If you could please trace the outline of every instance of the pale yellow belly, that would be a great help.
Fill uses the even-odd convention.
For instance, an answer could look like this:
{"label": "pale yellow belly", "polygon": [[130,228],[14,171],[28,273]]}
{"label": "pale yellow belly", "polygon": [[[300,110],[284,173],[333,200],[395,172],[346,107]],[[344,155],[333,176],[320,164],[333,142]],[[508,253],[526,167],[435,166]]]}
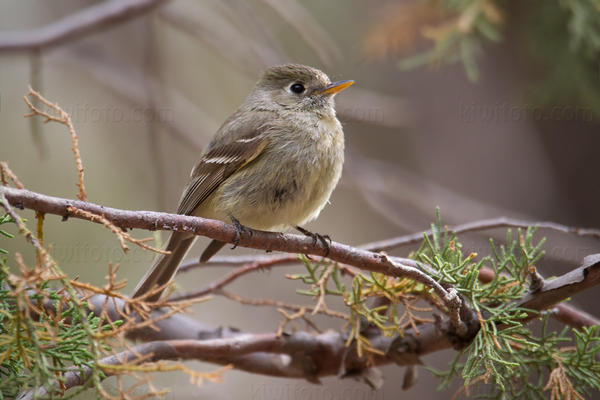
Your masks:
{"label": "pale yellow belly", "polygon": [[267,149],[265,154],[226,180],[198,209],[195,215],[230,222],[230,216],[235,217],[244,225],[255,229],[277,231],[300,225],[304,225],[317,217],[326,204],[341,175],[343,160],[343,137],[339,131],[339,137],[329,138],[312,147],[306,147],[297,152],[289,154],[271,149]]}

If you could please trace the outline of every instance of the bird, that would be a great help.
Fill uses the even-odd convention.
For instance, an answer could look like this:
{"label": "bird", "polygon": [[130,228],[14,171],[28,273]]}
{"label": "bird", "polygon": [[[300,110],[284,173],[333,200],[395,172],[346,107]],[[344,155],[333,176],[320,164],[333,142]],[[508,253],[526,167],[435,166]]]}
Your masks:
{"label": "bird", "polygon": [[[344,159],[344,137],[342,125],[336,117],[334,96],[355,82],[351,80],[332,82],[325,73],[315,68],[299,64],[286,64],[267,68],[243,103],[219,128],[193,169],[179,202],[177,213],[219,220],[233,223],[239,233],[245,227],[258,230],[279,231],[295,228],[314,237],[303,225],[317,218],[329,199],[341,176]],[[169,253],[159,255],[134,291],[132,298],[144,297],[144,301],[157,301],[197,237],[191,233],[173,231],[165,248]],[[224,246],[224,242],[212,240],[199,258],[204,263]]]}

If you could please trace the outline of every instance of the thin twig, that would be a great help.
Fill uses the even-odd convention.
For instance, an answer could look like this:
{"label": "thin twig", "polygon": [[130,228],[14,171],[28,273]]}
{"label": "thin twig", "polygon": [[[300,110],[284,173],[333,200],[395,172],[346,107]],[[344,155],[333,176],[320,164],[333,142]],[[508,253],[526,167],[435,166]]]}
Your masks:
{"label": "thin twig", "polygon": [[[37,250],[39,254],[40,265],[48,267],[42,270],[49,272],[54,272],[63,285],[66,291],[72,299],[77,307],[77,311],[81,320],[81,326],[88,337],[90,341],[90,350],[93,356],[98,359],[100,356],[100,350],[97,342],[94,341],[94,333],[88,320],[87,315],[82,306],[81,301],[77,298],[77,294],[70,283],[66,278],[60,268],[53,259],[46,248],[44,248],[35,236],[26,226],[21,218],[13,209],[3,190],[5,187],[0,187],[0,204],[11,217],[16,225],[18,226],[19,232]],[[100,375],[95,367],[91,372],[91,378],[93,383],[96,388],[100,388]]]}
{"label": "thin twig", "polygon": [[[443,311],[448,315],[452,324],[459,335],[467,334],[467,326],[461,319],[460,314],[463,303],[456,290],[451,287],[446,289],[431,276],[423,273],[418,269],[412,266],[400,264],[390,257],[382,253],[380,256],[383,261],[402,272],[400,276],[407,277],[423,284],[431,288],[448,309]],[[399,276],[387,273],[386,275]]]}
{"label": "thin twig", "polygon": [[7,186],[9,178],[13,182],[16,188],[20,189],[24,189],[24,186],[17,177],[8,166],[8,163],[4,161],[0,161],[0,179],[3,185]]}
{"label": "thin twig", "polygon": [[49,254],[45,248],[41,244],[35,236],[25,226],[22,220],[18,214],[14,210],[11,206],[10,202],[2,191],[0,189],[0,203],[7,213],[12,219],[16,224],[20,232],[30,244],[32,244],[35,248],[40,254],[42,264],[48,263]]}
{"label": "thin twig", "polygon": [[317,313],[346,320],[350,319],[347,315],[341,312],[329,309],[327,307],[323,307],[317,310],[316,307],[313,307],[286,303],[282,301],[270,299],[248,299],[224,290],[215,291],[215,294],[220,295],[244,305],[276,307],[293,311],[299,311],[303,309],[309,311],[313,314]]}
{"label": "thin twig", "polygon": [[[600,229],[571,227],[553,222],[543,221],[528,221],[504,217],[499,217],[490,219],[476,221],[447,228],[449,232],[456,233],[461,233],[470,232],[500,228],[522,228],[535,227],[581,236],[588,236],[600,239]],[[420,243],[425,235],[431,237],[433,234],[432,230],[425,231],[361,245],[360,248],[375,251],[385,251],[402,246]]]}
{"label": "thin twig", "polygon": [[[70,114],[66,112],[55,103],[52,103],[43,97],[41,94],[34,90],[29,85],[28,90],[29,90],[28,95],[23,98],[32,112],[24,116],[27,117],[38,115],[45,118],[44,123],[52,121],[65,125],[70,133],[72,140],[72,149],[74,156],[78,173],[78,183],[76,184],[79,188],[78,199],[82,201],[87,201],[87,197],[84,184],[84,170],[78,145],[78,137],[71,120]],[[54,116],[35,107],[27,96],[32,96],[34,98],[38,100],[56,112],[57,116]]]}
{"label": "thin twig", "polygon": [[129,249],[125,242],[128,241],[136,245],[145,250],[149,250],[161,254],[170,254],[170,252],[153,247],[146,244],[144,242],[152,238],[142,239],[136,239],[132,237],[126,232],[125,232],[116,226],[102,215],[98,215],[88,211],[78,209],[73,206],[68,206],[67,209],[70,215],[77,216],[95,223],[99,223],[103,225],[116,235],[124,252],[127,252]]}
{"label": "thin twig", "polygon": [[286,264],[296,264],[299,262],[296,254],[287,254],[265,255],[260,254],[256,255],[248,254],[242,255],[217,255],[213,257],[206,263],[200,263],[198,259],[190,259],[182,262],[178,270],[178,273],[186,272],[197,267],[218,266],[233,266],[253,263],[256,262],[263,265]]}
{"label": "thin twig", "polygon": [[326,309],[327,307],[325,303],[326,287],[328,279],[335,270],[335,264],[330,264],[325,271],[318,281],[315,285],[319,287],[318,301],[311,313],[313,316],[317,313],[322,309]]}
{"label": "thin twig", "polygon": [[[282,265],[278,263],[279,259],[270,259],[266,262],[262,263],[257,261],[252,262],[242,266],[232,271],[220,279],[199,290],[173,297],[171,300],[176,301],[207,295],[216,291],[231,283],[238,278],[246,274],[254,271],[261,270],[272,267],[276,265]],[[296,255],[292,256],[297,259]]]}
{"label": "thin twig", "polygon": [[280,324],[276,333],[279,338],[284,332],[285,328],[290,322],[300,318],[304,318],[306,314],[306,307],[301,307],[296,313],[292,314],[287,313],[286,310],[282,308],[278,308],[277,311],[283,315],[284,319]]}
{"label": "thin twig", "polygon": [[[258,259],[235,269],[224,276],[201,289],[181,295],[175,296],[169,300],[174,301],[178,301],[198,297],[217,292],[224,287],[246,274],[256,271],[262,271],[277,266],[283,266],[289,263],[288,261],[297,260],[297,255],[292,254],[279,257],[258,257]],[[342,273],[346,273],[352,276],[356,275],[359,271],[348,265],[338,264],[338,270]],[[197,262],[187,263],[189,269],[192,264],[195,268]]]}

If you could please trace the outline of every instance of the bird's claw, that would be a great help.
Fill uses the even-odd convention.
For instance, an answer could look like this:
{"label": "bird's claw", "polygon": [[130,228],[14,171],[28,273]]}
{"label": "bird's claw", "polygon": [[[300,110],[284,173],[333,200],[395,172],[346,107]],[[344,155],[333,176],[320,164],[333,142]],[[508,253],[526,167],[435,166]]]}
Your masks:
{"label": "bird's claw", "polygon": [[234,216],[230,216],[230,218],[234,227],[236,231],[236,235],[233,241],[233,247],[230,249],[234,249],[237,248],[241,238],[241,236],[245,231],[251,237],[253,233],[252,230],[245,226],[240,223]]}
{"label": "bird's claw", "polygon": [[309,231],[299,226],[296,226],[296,229],[306,236],[311,237],[313,240],[313,245],[317,244],[317,240],[320,241],[323,246],[325,250],[325,255],[323,256],[327,257],[330,251],[330,244],[332,241],[329,235],[325,235]]}

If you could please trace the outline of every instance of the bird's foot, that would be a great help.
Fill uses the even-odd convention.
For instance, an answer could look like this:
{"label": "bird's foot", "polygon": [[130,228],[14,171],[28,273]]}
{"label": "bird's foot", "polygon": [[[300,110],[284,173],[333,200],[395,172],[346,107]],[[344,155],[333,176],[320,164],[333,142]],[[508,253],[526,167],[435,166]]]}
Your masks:
{"label": "bird's foot", "polygon": [[233,247],[230,249],[235,249],[238,245],[241,238],[241,236],[245,231],[249,236],[253,236],[253,231],[249,228],[241,224],[234,216],[230,215],[230,218],[234,227],[236,231],[236,236],[233,241]]}
{"label": "bird's foot", "polygon": [[327,257],[330,251],[330,247],[331,239],[328,235],[324,235],[317,233],[312,232],[305,229],[299,226],[296,226],[296,229],[306,236],[311,237],[313,240],[313,245],[316,244],[317,240],[320,241],[323,246],[325,250],[325,255],[323,256]]}

